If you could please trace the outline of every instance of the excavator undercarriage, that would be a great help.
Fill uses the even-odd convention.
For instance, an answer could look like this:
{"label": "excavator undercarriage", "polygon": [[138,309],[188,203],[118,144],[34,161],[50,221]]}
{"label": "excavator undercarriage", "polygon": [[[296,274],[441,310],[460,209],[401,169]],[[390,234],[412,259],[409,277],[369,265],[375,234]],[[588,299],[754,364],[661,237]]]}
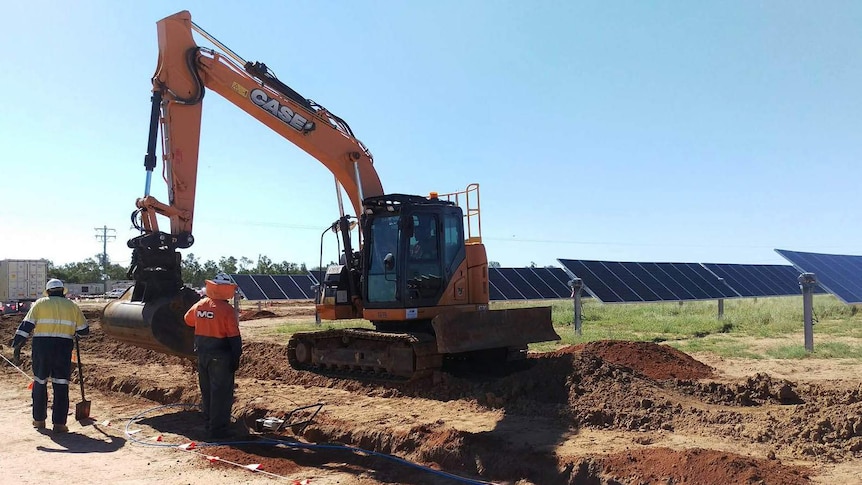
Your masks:
{"label": "excavator undercarriage", "polygon": [[[474,355],[495,356],[491,363],[497,364],[524,357],[529,343],[560,339],[550,324],[550,307],[464,312],[450,312],[439,315],[431,321],[432,331],[387,332],[358,328],[297,333],[288,342],[287,354],[291,367],[339,376],[390,380],[411,380],[429,376],[433,371],[442,370],[445,359],[469,359]],[[413,327],[428,328],[419,322],[411,322]]]}

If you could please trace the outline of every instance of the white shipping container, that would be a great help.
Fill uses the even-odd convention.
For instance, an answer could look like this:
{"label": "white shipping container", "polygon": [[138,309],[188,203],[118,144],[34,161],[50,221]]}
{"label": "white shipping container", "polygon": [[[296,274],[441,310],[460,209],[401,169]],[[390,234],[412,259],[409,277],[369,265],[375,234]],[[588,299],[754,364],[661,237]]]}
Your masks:
{"label": "white shipping container", "polygon": [[43,260],[0,260],[0,301],[22,301],[35,300],[42,297],[47,279],[47,262]]}
{"label": "white shipping container", "polygon": [[105,285],[102,283],[86,283],[82,284],[78,283],[66,283],[65,286],[67,292],[67,296],[72,298],[82,296],[103,295],[105,292]]}
{"label": "white shipping container", "polygon": [[106,280],[106,291],[115,290],[124,290],[135,284],[135,280]]}

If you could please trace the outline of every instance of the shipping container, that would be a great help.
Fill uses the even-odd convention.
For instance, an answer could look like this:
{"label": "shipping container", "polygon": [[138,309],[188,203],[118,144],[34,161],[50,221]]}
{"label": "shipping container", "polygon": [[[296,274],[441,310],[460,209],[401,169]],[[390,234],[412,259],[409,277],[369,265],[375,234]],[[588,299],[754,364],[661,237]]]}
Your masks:
{"label": "shipping container", "polygon": [[105,281],[105,287],[106,291],[117,290],[124,290],[134,285],[136,281],[132,280],[112,280],[110,279]]}
{"label": "shipping container", "polygon": [[44,295],[45,285],[47,281],[47,260],[19,260],[7,259],[0,261],[0,301],[10,302],[19,301],[34,301]]}
{"label": "shipping container", "polygon": [[66,283],[65,286],[67,292],[66,295],[69,298],[74,298],[82,296],[86,296],[103,295],[105,292],[105,284],[101,283]]}

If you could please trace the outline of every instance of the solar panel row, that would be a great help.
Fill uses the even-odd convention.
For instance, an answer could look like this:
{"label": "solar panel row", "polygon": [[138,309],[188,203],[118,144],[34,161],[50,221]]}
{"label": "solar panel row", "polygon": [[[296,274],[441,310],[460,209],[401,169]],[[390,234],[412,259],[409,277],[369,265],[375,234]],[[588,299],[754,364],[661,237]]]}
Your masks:
{"label": "solar panel row", "polygon": [[828,254],[804,252],[776,249],[775,251],[790,262],[796,268],[801,272],[814,273],[819,286],[825,289],[847,304],[855,304],[862,303],[862,256]]}
{"label": "solar panel row", "polygon": [[491,301],[549,299],[569,298],[571,291],[568,285],[570,278],[562,268],[489,268],[489,283],[490,297]]}
{"label": "solar panel row", "polygon": [[314,292],[312,287],[318,283],[312,275],[263,275],[229,274],[247,300],[281,300],[304,299],[314,299]]}
{"label": "solar panel row", "polygon": [[559,259],[560,263],[572,274],[582,279],[586,292],[604,302],[639,302],[705,300],[741,297],[749,297],[799,295],[798,271],[791,266],[779,265],[766,265],[628,262],[574,260]]}
{"label": "solar panel row", "polygon": [[560,263],[570,272],[583,280],[585,289],[590,294],[603,302],[650,302],[663,301],[706,300],[737,297],[736,293],[698,263],[643,263],[575,260],[559,259]]}
{"label": "solar panel row", "polygon": [[[783,265],[745,265],[741,264],[622,262],[558,259],[565,268],[489,268],[489,288],[491,301],[555,299],[570,298],[571,290],[568,283],[573,275],[582,279],[586,293],[606,303],[708,300],[725,298],[798,295],[800,291],[797,278],[800,270],[827,274],[825,281],[818,275],[820,286],[844,293],[835,295],[847,302],[862,302],[862,284],[856,284],[857,294],[847,293],[853,288],[852,273],[862,274],[862,256],[853,257],[804,253],[776,250],[786,258],[791,254],[806,265],[794,263],[796,267]],[[312,287],[318,282],[312,275],[254,275],[236,274],[231,276],[248,300],[314,299]],[[857,258],[849,260],[828,258],[833,256],[839,258]],[[823,289],[817,287],[816,291],[822,293]]]}
{"label": "solar panel row", "polygon": [[[792,266],[782,265],[724,264],[705,263],[703,266],[720,278],[742,297],[780,296],[799,295],[801,291],[798,282],[799,271]],[[825,292],[820,288],[816,288],[814,292],[821,293]]]}

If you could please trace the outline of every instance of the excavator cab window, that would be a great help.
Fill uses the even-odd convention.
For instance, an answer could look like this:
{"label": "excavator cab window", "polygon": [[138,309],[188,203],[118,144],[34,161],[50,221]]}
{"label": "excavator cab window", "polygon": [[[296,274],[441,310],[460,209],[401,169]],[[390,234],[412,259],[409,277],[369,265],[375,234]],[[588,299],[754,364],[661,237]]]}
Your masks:
{"label": "excavator cab window", "polygon": [[366,237],[363,253],[364,258],[362,288],[366,308],[394,308],[433,307],[437,305],[451,279],[453,272],[464,259],[463,218],[461,209],[452,203],[412,196],[393,195],[384,197],[365,199],[366,212],[363,218],[364,233]]}
{"label": "excavator cab window", "polygon": [[436,301],[443,284],[441,260],[440,256],[439,221],[436,213],[417,212],[407,217],[410,219],[408,225],[412,227],[412,233],[409,239],[406,262],[406,279],[408,304],[415,304],[420,307],[426,301]]}
{"label": "excavator cab window", "polygon": [[414,261],[421,260],[423,261],[436,260],[438,252],[437,227],[437,217],[433,214],[424,214],[420,213],[408,218],[408,225],[411,229],[409,236],[409,259]]}
{"label": "excavator cab window", "polygon": [[369,247],[368,256],[368,271],[367,275],[368,301],[378,303],[397,302],[397,256],[401,232],[399,228],[400,215],[396,213],[389,216],[379,216],[372,219],[370,237],[366,243]]}

